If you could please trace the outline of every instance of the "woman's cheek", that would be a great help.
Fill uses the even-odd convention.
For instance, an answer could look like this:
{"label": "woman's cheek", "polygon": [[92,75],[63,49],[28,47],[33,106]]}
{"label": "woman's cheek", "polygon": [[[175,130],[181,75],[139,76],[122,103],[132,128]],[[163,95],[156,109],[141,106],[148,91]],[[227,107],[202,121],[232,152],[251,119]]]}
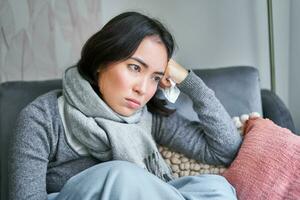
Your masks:
{"label": "woman's cheek", "polygon": [[157,90],[157,86],[152,86],[154,87],[151,87],[150,91],[149,89],[148,100],[146,101],[149,101],[155,94]]}
{"label": "woman's cheek", "polygon": [[121,73],[115,78],[115,82],[119,84],[119,89],[121,89],[121,91],[125,89],[128,89],[132,79],[133,78],[128,75],[130,74],[123,73],[125,74]]}

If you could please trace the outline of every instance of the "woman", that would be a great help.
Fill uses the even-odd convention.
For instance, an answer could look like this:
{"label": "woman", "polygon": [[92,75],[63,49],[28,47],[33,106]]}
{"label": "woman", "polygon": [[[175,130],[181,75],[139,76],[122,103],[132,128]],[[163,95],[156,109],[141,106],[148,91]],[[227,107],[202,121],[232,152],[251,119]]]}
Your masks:
{"label": "woman", "polygon": [[[212,164],[229,164],[233,159],[241,143],[241,139],[229,116],[212,91],[192,71],[188,71],[171,59],[174,43],[172,36],[160,22],[136,12],[127,12],[117,16],[110,21],[87,41],[82,51],[81,57],[77,65],[66,70],[63,79],[63,89],[50,92],[36,99],[22,111],[19,117],[11,151],[10,184],[10,199],[137,199],[141,200],[154,199],[236,199],[234,188],[223,177],[215,175],[206,175],[180,178],[175,180],[169,168],[157,150],[156,144],[164,145],[195,159]],[[198,114],[200,122],[192,122],[182,117],[175,112],[166,108],[155,96],[158,86],[166,88],[171,87],[170,80],[174,81],[179,89],[187,94],[193,101],[195,110]]]}

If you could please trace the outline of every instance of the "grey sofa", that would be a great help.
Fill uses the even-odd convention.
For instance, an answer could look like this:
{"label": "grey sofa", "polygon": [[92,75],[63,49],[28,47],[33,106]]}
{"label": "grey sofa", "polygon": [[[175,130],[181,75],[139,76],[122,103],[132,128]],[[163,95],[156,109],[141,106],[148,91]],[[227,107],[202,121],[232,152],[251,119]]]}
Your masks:
{"label": "grey sofa", "polygon": [[[255,111],[272,120],[279,125],[289,129],[294,132],[295,128],[289,111],[277,95],[268,90],[261,90],[259,83],[259,75],[257,69],[253,67],[239,66],[214,69],[202,70],[194,70],[194,72],[202,78],[207,85],[215,91],[216,95],[232,117],[237,116]],[[0,86],[0,155],[1,178],[0,183],[1,192],[0,199],[3,200],[7,199],[7,184],[9,180],[7,180],[7,163],[9,143],[10,138],[13,133],[14,125],[17,116],[21,109],[25,107],[30,102],[40,95],[54,89],[61,88],[61,80],[49,80],[47,81],[18,81],[2,83]],[[169,104],[170,107],[176,108],[179,113],[193,120],[197,120],[197,117],[193,110],[190,99],[182,93],[175,104]]]}

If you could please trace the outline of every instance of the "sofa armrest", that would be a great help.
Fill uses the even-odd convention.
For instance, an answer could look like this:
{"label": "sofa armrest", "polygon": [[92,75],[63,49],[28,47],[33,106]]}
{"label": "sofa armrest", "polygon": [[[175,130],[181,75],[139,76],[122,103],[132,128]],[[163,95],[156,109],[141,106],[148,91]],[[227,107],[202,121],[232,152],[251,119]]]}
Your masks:
{"label": "sofa armrest", "polygon": [[263,111],[263,116],[272,120],[273,122],[282,127],[287,128],[293,132],[294,134],[295,132],[295,128],[292,117],[290,112],[281,99],[273,92],[267,89],[262,89],[261,92],[262,103]]}

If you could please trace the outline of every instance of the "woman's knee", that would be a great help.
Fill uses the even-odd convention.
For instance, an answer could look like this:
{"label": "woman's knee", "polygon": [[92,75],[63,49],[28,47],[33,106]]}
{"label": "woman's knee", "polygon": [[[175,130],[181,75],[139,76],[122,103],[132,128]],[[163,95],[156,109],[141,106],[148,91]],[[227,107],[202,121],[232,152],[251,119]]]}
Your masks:
{"label": "woman's knee", "polygon": [[155,176],[151,174],[146,170],[140,167],[135,164],[125,161],[112,161],[109,165],[110,168],[108,173],[111,175],[116,175],[118,178],[118,180],[132,181],[133,183],[136,182],[140,182],[137,180],[152,178],[150,177]]}
{"label": "woman's knee", "polygon": [[127,161],[122,161],[117,160],[113,161],[109,161],[98,164],[91,167],[80,173],[85,174],[101,175],[106,174],[109,172],[126,172],[130,173],[135,170],[139,167],[134,164]]}
{"label": "woman's knee", "polygon": [[118,180],[125,179],[129,179],[131,180],[139,177],[140,178],[144,176],[149,176],[149,172],[148,172],[135,164],[131,163],[127,161],[107,161],[109,162],[104,162],[87,169],[84,171],[80,173],[73,178],[70,179],[83,179],[88,180],[89,178],[96,179],[96,180],[108,178],[109,177],[113,179],[111,180],[118,179]]}
{"label": "woman's knee", "polygon": [[147,171],[138,166],[137,165],[127,161],[121,161],[117,160],[119,161],[111,161],[103,163],[103,166],[98,166],[107,168],[107,173],[113,174],[117,174],[119,176],[130,176],[128,177],[135,176],[141,173],[146,173]]}
{"label": "woman's knee", "polygon": [[79,199],[87,194],[92,195],[96,194],[101,196],[104,195],[105,191],[117,191],[128,190],[128,183],[133,184],[139,182],[136,180],[135,171],[139,172],[142,169],[131,163],[124,161],[110,161],[103,163],[99,164],[85,170],[69,179],[63,188],[59,195],[60,198],[68,197],[70,199],[76,197],[75,199]]}
{"label": "woman's knee", "polygon": [[[82,172],[77,177],[77,175],[67,184],[64,187],[60,194],[58,199],[68,199],[64,197],[71,199],[84,199],[85,196],[96,196],[100,199],[105,196],[109,196],[113,199],[119,199],[119,195],[122,195],[122,200],[127,195],[129,199],[141,199],[140,197],[147,199],[153,197],[152,199],[167,199],[166,197],[170,196],[170,199],[183,199],[177,190],[150,173],[146,170],[134,164],[124,161],[109,161],[92,167]],[[147,187],[147,191],[143,190]]]}
{"label": "woman's knee", "polygon": [[98,183],[104,180],[110,176],[114,175],[113,177],[115,178],[121,176],[129,176],[134,173],[138,167],[133,164],[126,161],[107,161],[109,162],[104,162],[93,166],[83,171],[69,179],[67,183],[69,184],[74,183],[82,182],[94,184],[94,182],[98,182]]}
{"label": "woman's knee", "polygon": [[111,161],[103,163],[105,165],[106,165],[111,169],[109,170],[115,171],[130,172],[141,169],[141,168],[136,165],[136,164],[126,161],[123,161],[117,160],[115,161]]}

